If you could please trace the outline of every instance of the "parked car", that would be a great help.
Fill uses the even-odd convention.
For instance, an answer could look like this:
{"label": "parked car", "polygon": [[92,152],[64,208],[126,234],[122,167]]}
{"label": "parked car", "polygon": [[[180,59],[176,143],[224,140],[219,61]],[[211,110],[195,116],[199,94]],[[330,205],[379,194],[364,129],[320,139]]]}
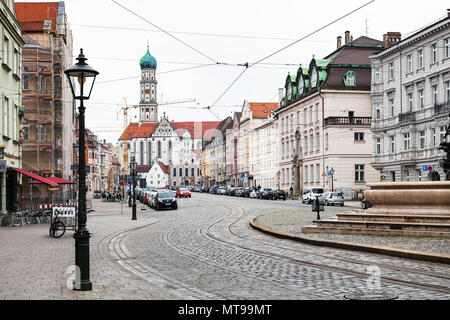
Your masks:
{"label": "parked car", "polygon": [[201,191],[203,193],[209,193],[210,188],[206,186],[202,188]]}
{"label": "parked car", "polygon": [[169,190],[164,190],[159,192],[154,195],[154,207],[157,211],[161,209],[166,208],[176,209],[178,208],[176,199],[173,194],[174,193]]}
{"label": "parked car", "polygon": [[210,194],[217,194],[217,190],[219,186],[212,186],[209,191]]}
{"label": "parked car", "polygon": [[249,198],[257,198],[259,193],[259,190],[253,189],[249,194]]}
{"label": "parked car", "polygon": [[373,205],[369,201],[364,198],[361,201],[361,208],[364,209],[372,208]]}
{"label": "parked car", "polygon": [[271,190],[268,195],[268,198],[272,200],[276,200],[281,199],[285,201],[287,197],[286,192],[282,190]]}
{"label": "parked car", "polygon": [[231,187],[227,189],[226,195],[231,196],[235,196],[235,195],[237,188],[233,187]]}
{"label": "parked car", "polygon": [[308,187],[304,192],[302,196],[302,202],[305,203],[309,204],[316,199],[316,196],[318,196],[320,202],[320,197],[325,193],[324,189],[320,187]]}
{"label": "parked car", "polygon": [[155,197],[157,193],[155,192],[150,192],[147,198],[148,200],[147,199],[147,204],[150,208],[154,208],[154,203]]}
{"label": "parked car", "polygon": [[188,188],[177,188],[176,193],[176,197],[181,198],[186,198],[184,197],[188,198],[187,197],[191,198],[191,193]]}
{"label": "parked car", "polygon": [[259,199],[269,199],[269,194],[272,189],[268,188],[263,188],[265,189],[261,189],[259,195]]}
{"label": "parked car", "polygon": [[326,206],[333,205],[337,205],[344,206],[344,197],[342,193],[336,192],[325,192],[321,198],[320,196],[320,202],[324,202],[322,203]]}
{"label": "parked car", "polygon": [[245,197],[249,198],[250,194],[251,191],[252,193],[253,189],[254,188],[249,187],[245,187],[247,188],[244,188],[242,196]]}
{"label": "parked car", "polygon": [[244,189],[243,187],[240,187],[236,189],[235,192],[235,196],[238,197],[242,197]]}
{"label": "parked car", "polygon": [[221,188],[220,186],[217,190],[217,194],[220,195],[225,195],[227,190],[227,188],[223,186]]}
{"label": "parked car", "polygon": [[197,186],[194,186],[193,191],[196,192],[201,192],[201,187],[199,185],[195,185]]}

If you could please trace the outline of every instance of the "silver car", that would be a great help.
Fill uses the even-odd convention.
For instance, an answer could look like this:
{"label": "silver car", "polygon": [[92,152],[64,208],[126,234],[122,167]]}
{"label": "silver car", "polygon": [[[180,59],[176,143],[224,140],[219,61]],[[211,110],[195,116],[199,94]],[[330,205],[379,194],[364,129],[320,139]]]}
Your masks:
{"label": "silver car", "polygon": [[317,196],[319,197],[319,201],[322,202],[321,199],[324,193],[325,192],[323,188],[319,187],[308,187],[304,192],[302,196],[302,202],[305,203],[310,204],[315,200]]}
{"label": "silver car", "polygon": [[326,192],[319,198],[320,202],[323,202],[325,206],[334,205],[332,206],[337,205],[344,206],[344,197],[342,193],[334,192]]}

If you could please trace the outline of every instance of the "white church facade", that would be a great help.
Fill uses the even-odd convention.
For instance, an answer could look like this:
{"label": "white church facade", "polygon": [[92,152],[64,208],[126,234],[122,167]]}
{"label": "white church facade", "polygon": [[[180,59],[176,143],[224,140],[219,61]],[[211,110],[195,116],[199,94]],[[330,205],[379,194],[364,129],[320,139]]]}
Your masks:
{"label": "white church facade", "polygon": [[129,145],[129,155],[134,156],[138,164],[138,172],[140,166],[148,166],[160,162],[171,172],[168,176],[168,185],[193,185],[202,183],[201,168],[201,154],[203,142],[215,134],[219,121],[177,122],[172,121],[164,114],[158,118],[157,88],[156,72],[157,62],[148,50],[140,62],[141,72],[139,114],[139,123],[130,123],[119,139],[122,149],[123,143],[126,139]]}

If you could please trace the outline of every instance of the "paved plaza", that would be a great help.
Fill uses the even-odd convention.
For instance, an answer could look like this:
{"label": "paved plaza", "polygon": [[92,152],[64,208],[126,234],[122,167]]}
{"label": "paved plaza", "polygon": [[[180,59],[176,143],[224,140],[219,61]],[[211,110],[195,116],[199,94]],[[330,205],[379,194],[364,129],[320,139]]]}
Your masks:
{"label": "paved plaza", "polygon": [[[94,212],[88,214],[88,228],[92,235],[90,243],[90,261],[93,292],[74,291],[66,287],[72,276],[70,269],[74,262],[74,241],[71,230],[58,240],[48,237],[48,224],[0,228],[0,266],[3,271],[0,277],[0,299],[36,300],[72,299],[169,300],[267,299],[280,300],[343,300],[360,293],[372,292],[398,299],[435,299],[448,300],[450,296],[449,265],[306,244],[278,238],[256,231],[248,223],[255,218],[272,216],[272,220],[260,220],[275,229],[281,230],[292,224],[293,215],[302,217],[304,221],[314,218],[309,206],[302,205],[300,201],[270,201],[193,193],[192,199],[179,199],[179,210],[158,211],[148,208],[141,210],[141,204],[137,205],[138,221],[131,221],[131,209],[126,204],[110,203],[93,200]],[[326,208],[324,215],[330,215],[347,208]]]}

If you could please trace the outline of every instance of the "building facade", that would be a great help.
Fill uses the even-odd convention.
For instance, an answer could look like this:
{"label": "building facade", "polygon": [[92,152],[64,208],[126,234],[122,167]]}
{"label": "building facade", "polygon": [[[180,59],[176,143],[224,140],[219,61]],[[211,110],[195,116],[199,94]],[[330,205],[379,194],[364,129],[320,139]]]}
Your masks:
{"label": "building facade", "polygon": [[22,71],[21,63],[22,49],[24,42],[21,36],[21,27],[18,21],[14,5],[14,1],[10,0],[0,1],[0,39],[1,43],[0,66],[0,142],[0,211],[17,211],[19,209],[20,186],[22,181],[21,177],[13,168],[22,168],[22,161],[21,138],[19,132],[20,128],[20,119],[23,115],[22,99],[21,92],[21,81]]}
{"label": "building facade", "polygon": [[[21,125],[24,137],[23,148],[23,168],[44,177],[53,176],[67,180],[73,181],[74,173],[71,169],[75,139],[75,108],[69,86],[63,71],[72,65],[72,36],[71,31],[68,27],[64,1],[56,2],[15,3],[16,13],[23,29],[23,37],[25,41],[22,58],[22,90],[25,115]],[[67,188],[54,192],[53,200],[59,202],[68,200],[72,194]],[[29,198],[26,194],[29,188],[28,179],[24,179],[22,203],[26,204]],[[51,198],[45,187],[39,190],[41,198]]]}
{"label": "building facade", "polygon": [[372,143],[370,127],[371,119],[370,80],[371,69],[369,56],[382,50],[382,42],[365,37],[351,40],[350,33],[346,31],[345,42],[342,46],[338,36],[338,49],[323,59],[313,57],[308,67],[300,66],[295,76],[289,74],[285,83],[285,96],[282,100],[280,108],[275,113],[278,119],[280,153],[278,159],[280,170],[280,188],[286,191],[293,187],[294,191],[301,192],[307,187],[319,186],[329,190],[343,191],[347,199],[356,197],[368,182],[378,181],[377,171],[370,166],[372,155]]}
{"label": "building facade", "polygon": [[445,180],[445,175],[439,163],[444,156],[444,152],[439,150],[439,146],[444,141],[450,110],[450,12],[447,17],[420,30],[401,41],[400,34],[386,33],[385,38],[385,50],[371,56],[372,70],[372,107],[373,159],[372,166],[377,169],[382,180],[387,181],[410,181]]}

